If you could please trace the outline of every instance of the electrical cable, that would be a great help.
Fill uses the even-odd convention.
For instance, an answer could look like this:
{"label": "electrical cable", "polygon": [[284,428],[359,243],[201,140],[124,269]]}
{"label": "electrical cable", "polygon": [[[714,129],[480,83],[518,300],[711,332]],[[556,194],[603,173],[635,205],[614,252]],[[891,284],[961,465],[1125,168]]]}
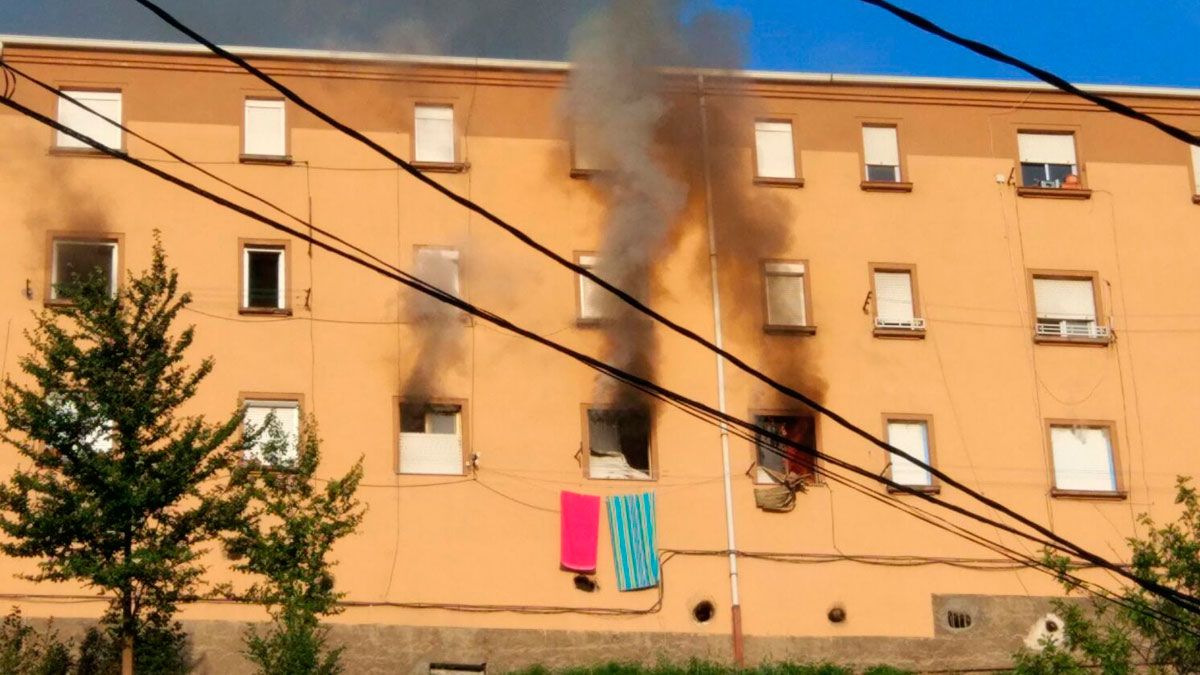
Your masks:
{"label": "electrical cable", "polygon": [[1148,124],[1177,139],[1194,146],[1200,146],[1200,137],[1143,112],[1107,97],[1089,92],[1074,85],[1065,79],[1051,72],[1033,65],[986,44],[955,34],[924,17],[885,0],[860,0],[865,3],[885,10],[913,26],[958,45],[986,58],[1015,67],[1064,92],[1088,101],[1117,114]]}
{"label": "electrical cable", "polygon": [[803,446],[745,421],[673,392],[653,382],[621,370],[604,362],[564,346],[521,327],[502,317],[477,307],[402,271],[395,272],[362,259],[177,177],[119,150],[115,150],[11,99],[3,98],[0,103],[41,123],[69,135],[103,153],[122,160],[188,191],[264,224],[289,234],[468,313],[559,352],[596,370],[660,399],[678,402],[734,425],[754,431],[773,440],[872,480],[884,483],[897,491],[912,494],[969,518],[988,523],[1022,537],[1067,554],[1077,556],[1118,573],[1151,592],[1164,597],[1193,613],[1199,613],[1190,596],[1152,580],[1143,579],[1099,556],[1074,545],[1052,543],[931,496],[868,471],[855,465]]}
{"label": "electrical cable", "polygon": [[[483,207],[445,187],[409,163],[358,131],[336,120],[242,58],[217,45],[183,23],[150,0],[135,0],[175,29],[274,88],[291,101],[336,129],[390,160],[418,180],[463,207],[500,227],[523,243],[575,273],[587,278],[612,293],[630,306],[673,331],[723,357],[742,371],[787,396],[801,402],[877,447],[907,460],[936,476],[946,485],[956,488],[976,500],[1086,558],[1103,559],[1080,547],[1046,527],[964,484],[936,467],[882,440],[801,392],[779,382],[691,330],[676,323],[629,294],[599,277],[589,270],[559,255],[518,228],[506,222]],[[1123,570],[1121,574],[1151,592],[1173,596],[1175,602],[1189,604],[1189,611],[1200,613],[1200,599],[1162,585],[1155,581],[1137,578]]]}

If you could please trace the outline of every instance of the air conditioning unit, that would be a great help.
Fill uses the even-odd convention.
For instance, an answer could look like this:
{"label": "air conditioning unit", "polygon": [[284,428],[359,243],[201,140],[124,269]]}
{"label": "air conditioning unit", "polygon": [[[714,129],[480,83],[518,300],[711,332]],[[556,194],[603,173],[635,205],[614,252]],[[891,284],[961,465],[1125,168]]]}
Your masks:
{"label": "air conditioning unit", "polygon": [[1062,188],[1061,180],[1043,180],[1039,182],[1038,187],[1043,188]]}

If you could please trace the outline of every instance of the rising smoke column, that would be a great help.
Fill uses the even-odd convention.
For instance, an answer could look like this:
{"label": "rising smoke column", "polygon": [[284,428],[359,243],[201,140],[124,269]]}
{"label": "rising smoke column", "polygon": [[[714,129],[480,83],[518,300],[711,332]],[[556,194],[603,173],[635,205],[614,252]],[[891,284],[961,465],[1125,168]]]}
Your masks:
{"label": "rising smoke column", "polygon": [[[566,102],[570,122],[583,134],[597,164],[606,170],[595,178],[608,209],[597,274],[643,301],[648,301],[654,282],[654,262],[662,257],[671,231],[685,204],[688,186],[672,175],[656,141],[670,104],[664,99],[661,66],[677,59],[679,46],[675,3],[615,0],[583,22],[572,34],[571,60],[574,64]],[[606,320],[606,361],[640,376],[652,377],[656,358],[656,340],[652,321],[609,294],[603,294],[602,309]],[[600,398],[634,407],[642,407],[629,389],[599,391]],[[603,379],[601,387],[611,386],[611,381]]]}

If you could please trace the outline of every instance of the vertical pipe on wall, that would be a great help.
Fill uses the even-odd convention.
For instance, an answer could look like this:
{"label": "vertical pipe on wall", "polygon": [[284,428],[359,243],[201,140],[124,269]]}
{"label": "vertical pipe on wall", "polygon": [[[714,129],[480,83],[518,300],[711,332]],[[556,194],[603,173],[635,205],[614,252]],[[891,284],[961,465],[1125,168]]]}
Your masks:
{"label": "vertical pipe on wall", "polygon": [[[725,423],[721,422],[720,429],[729,570],[731,627],[733,656],[735,664],[740,667],[744,664],[744,643],[742,630],[737,550],[733,506],[729,441],[729,430]],[[714,220],[708,128],[704,75],[698,74],[699,107],[705,195],[705,208],[709,253],[709,264],[712,288],[714,329],[714,343],[720,349],[724,349],[718,274],[718,260]],[[715,358],[718,408],[722,414],[726,412],[725,359],[718,353]]]}

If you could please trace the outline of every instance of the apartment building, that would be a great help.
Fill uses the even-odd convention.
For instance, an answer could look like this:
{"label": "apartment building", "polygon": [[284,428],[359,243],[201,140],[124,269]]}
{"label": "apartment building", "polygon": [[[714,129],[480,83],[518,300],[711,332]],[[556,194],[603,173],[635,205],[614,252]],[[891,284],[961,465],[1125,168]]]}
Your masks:
{"label": "apartment building", "polygon": [[[769,440],[729,435],[727,464],[720,430],[671,405],[615,406],[611,386],[583,365],[209,202],[4,108],[0,113],[0,245],[9,252],[0,274],[6,376],[15,377],[33,312],[59,301],[55,283],[82,269],[107,269],[115,289],[148,262],[155,228],[194,303],[184,317],[197,328],[192,357],[213,356],[217,366],[194,402],[194,412],[218,417],[244,405],[251,425],[273,413],[293,431],[309,412],[318,418],[329,477],[363,457],[366,521],[336,552],[346,611],[334,619],[350,671],[493,668],[663,656],[731,659],[736,640],[750,661],[776,657],[945,668],[1001,668],[1021,641],[1055,629],[1045,599],[1062,594],[1055,580],[913,516],[918,506],[1029,556],[1036,546],[859,477],[859,490],[830,478],[826,461],[780,457]],[[665,75],[661,162],[686,194],[664,244],[640,253],[653,261],[646,299],[667,316],[761,368],[883,439],[1087,548],[1120,559],[1139,513],[1171,519],[1174,477],[1197,474],[1199,343],[1200,181],[1195,150],[1152,129],[1031,83],[749,72]],[[624,347],[607,293],[459,207],[227,63],[191,46],[3,37],[3,58],[216,174],[483,308],[586,354],[610,356]],[[615,198],[605,183],[621,147],[596,148],[587,128],[562,115],[569,74],[566,64],[242,48],[240,52],[315,104],[569,259],[600,271],[623,251],[606,237]],[[995,516],[921,467],[880,449],[659,326],[636,353],[661,385],[950,503]],[[581,579],[560,565],[562,492],[601,496],[653,493],[658,582],[624,592],[602,512],[595,575]],[[10,96],[76,130],[271,216],[283,218],[63,99],[18,80]],[[0,560],[3,596],[32,616],[91,619],[103,608],[88,589],[20,580],[30,561]],[[253,607],[195,602],[182,612],[208,667],[238,671],[239,630],[265,615]],[[1200,129],[1200,91],[1107,86],[1098,89],[1184,128]],[[227,560],[211,553],[211,580],[229,580]],[[731,583],[730,531],[741,554]],[[4,472],[19,462],[12,450],[0,454]]]}

